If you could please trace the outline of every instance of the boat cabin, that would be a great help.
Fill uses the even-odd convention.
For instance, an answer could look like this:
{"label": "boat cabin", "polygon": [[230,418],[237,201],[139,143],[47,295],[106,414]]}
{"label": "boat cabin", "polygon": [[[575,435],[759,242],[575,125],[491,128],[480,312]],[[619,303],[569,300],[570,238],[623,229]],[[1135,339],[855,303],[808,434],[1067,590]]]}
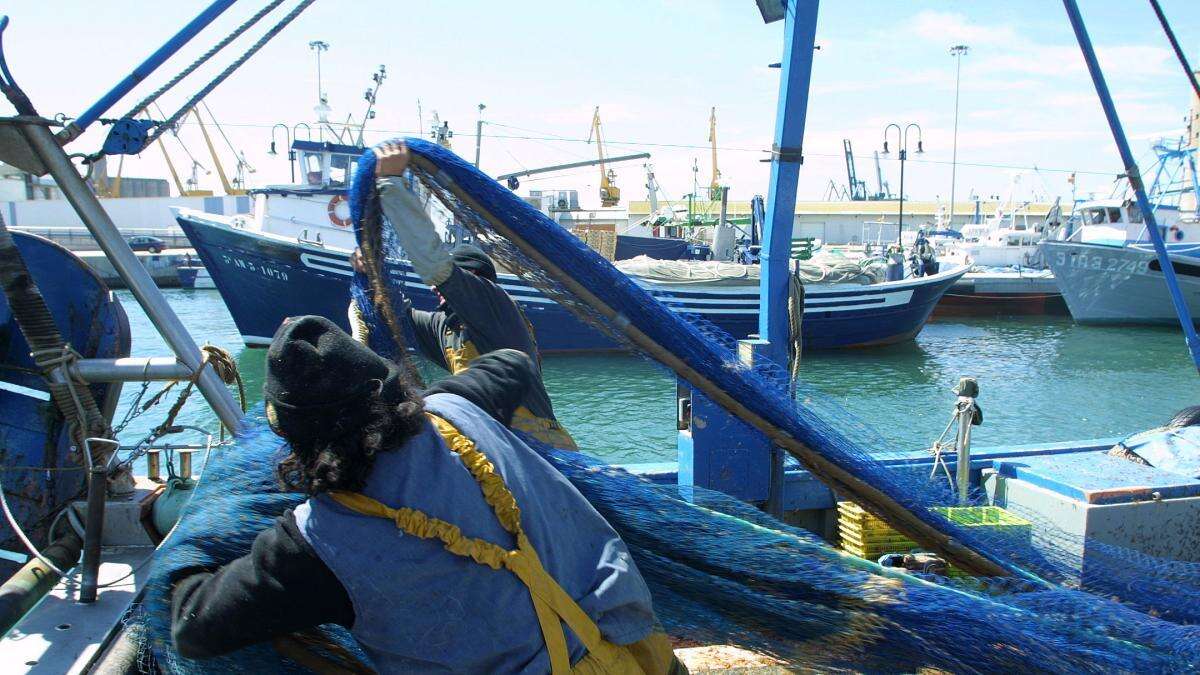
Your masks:
{"label": "boat cabin", "polygon": [[365,149],[361,146],[325,142],[297,140],[293,142],[292,147],[301,170],[302,185],[314,188],[349,187],[358,161]]}
{"label": "boat cabin", "polygon": [[[1142,212],[1138,205],[1131,200],[1110,199],[1084,202],[1077,207],[1072,228],[1077,232],[1076,237],[1083,243],[1123,246],[1127,243],[1144,242],[1149,241]],[[1200,238],[1200,231],[1195,223],[1182,220],[1179,208],[1171,205],[1160,205],[1153,209],[1157,224],[1164,241],[1169,244],[1195,241]]]}

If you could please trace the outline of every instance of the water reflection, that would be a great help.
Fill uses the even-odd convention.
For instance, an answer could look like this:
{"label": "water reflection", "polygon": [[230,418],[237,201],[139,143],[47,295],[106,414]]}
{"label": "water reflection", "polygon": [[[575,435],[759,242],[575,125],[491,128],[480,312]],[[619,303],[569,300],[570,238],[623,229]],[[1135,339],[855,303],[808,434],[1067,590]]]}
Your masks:
{"label": "water reflection", "polygon": [[[1178,331],[1156,328],[1078,326],[1065,317],[1029,317],[1014,320],[968,319],[930,323],[915,342],[875,349],[805,353],[801,372],[809,405],[844,422],[851,416],[864,426],[843,429],[866,447],[890,450],[926,447],[947,423],[954,400],[951,390],[961,375],[978,378],[986,422],[973,433],[978,445],[1042,442],[1121,435],[1163,423],[1177,409],[1197,402],[1197,379]],[[544,376],[559,417],[584,448],[613,462],[673,460],[676,445],[674,376],[640,357],[615,355],[549,356],[543,360]],[[235,353],[251,402],[260,401],[266,350],[244,348],[218,294],[208,291],[166,291],[168,298],[199,343],[208,341]],[[169,354],[128,293],[120,293],[133,329],[135,356]],[[123,439],[129,442],[158,424],[174,399],[172,393],[156,408],[131,424]],[[215,420],[197,394],[180,413],[180,422],[216,429]],[[140,390],[140,385],[126,385],[118,418]],[[445,375],[439,369],[425,362],[419,366],[429,382]]]}

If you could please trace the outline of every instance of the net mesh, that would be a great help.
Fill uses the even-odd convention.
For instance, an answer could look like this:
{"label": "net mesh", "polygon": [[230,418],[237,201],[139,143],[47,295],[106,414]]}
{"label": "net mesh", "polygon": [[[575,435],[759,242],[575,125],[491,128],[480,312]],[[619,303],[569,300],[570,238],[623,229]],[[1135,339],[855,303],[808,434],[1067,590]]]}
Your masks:
{"label": "net mesh", "polygon": [[[810,532],[775,520],[746,503],[700,488],[656,484],[578,453],[561,451],[529,439],[619,531],[652,589],[659,618],[672,636],[689,642],[735,645],[770,656],[781,663],[824,670],[907,671],[930,668],[959,672],[1026,670],[1041,672],[1193,672],[1200,660],[1200,565],[1159,559],[1066,533],[1036,512],[1015,514],[1032,523],[1027,535],[955,523],[936,509],[958,503],[951,485],[910,460],[912,455],[889,447],[877,432],[802,381],[791,391],[785,371],[774,364],[743,365],[736,356],[736,343],[716,326],[666,308],[575,237],[443,147],[410,138],[411,177],[499,262],[617,343],[646,356],[735,403],[730,410],[794,451],[801,463],[846,498],[969,563],[974,562],[998,575],[958,578],[902,573],[842,552]],[[269,471],[282,449],[270,433],[260,428],[241,438],[237,449],[214,458],[183,520],[161,550],[142,613],[148,648],[164,671],[189,672],[210,669],[214,663],[182,660],[169,647],[169,589],[174,579],[198,567],[208,569],[246,553],[255,534],[301,497],[279,492]],[[351,197],[352,217],[367,260],[367,275],[356,275],[353,291],[371,331],[371,347],[404,362],[402,254],[374,199],[374,156],[368,152],[358,166]],[[260,645],[228,657],[218,666],[241,669],[279,667],[280,655]],[[340,628],[324,627],[327,638],[353,651],[353,640]]]}

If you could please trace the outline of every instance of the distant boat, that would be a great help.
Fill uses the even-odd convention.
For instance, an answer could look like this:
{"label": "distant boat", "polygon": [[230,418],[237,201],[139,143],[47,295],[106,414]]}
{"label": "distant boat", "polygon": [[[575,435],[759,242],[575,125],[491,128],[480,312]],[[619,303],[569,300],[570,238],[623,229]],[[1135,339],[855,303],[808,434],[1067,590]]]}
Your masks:
{"label": "distant boat", "polygon": [[181,266],[177,268],[177,272],[180,287],[187,289],[215,289],[216,287],[211,276],[203,266],[196,266]]}
{"label": "distant boat", "polygon": [[[349,257],[354,245],[344,194],[349,169],[363,148],[299,140],[294,144],[301,166],[310,167],[308,185],[273,187],[255,191],[255,216],[226,217],[185,209],[177,210],[177,218],[222,295],[246,344],[265,347],[285,317],[317,313],[345,326],[351,273]],[[919,333],[943,293],[967,270],[963,266],[931,276],[869,285],[817,283],[807,286],[803,336],[806,348],[836,348],[885,344],[907,340]],[[758,331],[758,282],[731,286],[702,285],[682,287],[650,280],[638,280],[651,293],[676,310],[706,319],[740,340]],[[619,347],[517,275],[501,274],[500,283],[521,306],[532,323],[541,349],[550,352],[595,351]],[[437,306],[436,296],[405,263],[388,270],[419,310]]]}

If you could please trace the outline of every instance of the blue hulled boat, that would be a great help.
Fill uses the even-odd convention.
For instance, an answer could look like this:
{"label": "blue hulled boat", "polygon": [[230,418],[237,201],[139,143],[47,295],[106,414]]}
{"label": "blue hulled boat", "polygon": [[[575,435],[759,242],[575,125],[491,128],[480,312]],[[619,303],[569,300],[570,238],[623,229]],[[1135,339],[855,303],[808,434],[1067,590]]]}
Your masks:
{"label": "blue hulled boat", "polygon": [[[361,147],[298,141],[294,145],[308,185],[272,187],[256,191],[254,214],[229,217],[179,209],[176,218],[202,259],[247,345],[266,346],[284,317],[316,313],[347,327],[347,302],[351,271],[349,256],[355,245],[344,194]],[[958,266],[935,275],[876,283],[814,283],[806,285],[803,334],[805,348],[828,349],[888,344],[912,339],[920,332],[940,298],[967,270]],[[634,276],[653,295],[676,310],[710,322],[738,340],[758,332],[758,281],[678,284]],[[547,352],[604,351],[618,346],[518,276],[501,273],[500,283],[519,303],[533,325],[540,347]],[[405,263],[390,271],[418,309],[433,309],[438,302],[434,294]]]}

